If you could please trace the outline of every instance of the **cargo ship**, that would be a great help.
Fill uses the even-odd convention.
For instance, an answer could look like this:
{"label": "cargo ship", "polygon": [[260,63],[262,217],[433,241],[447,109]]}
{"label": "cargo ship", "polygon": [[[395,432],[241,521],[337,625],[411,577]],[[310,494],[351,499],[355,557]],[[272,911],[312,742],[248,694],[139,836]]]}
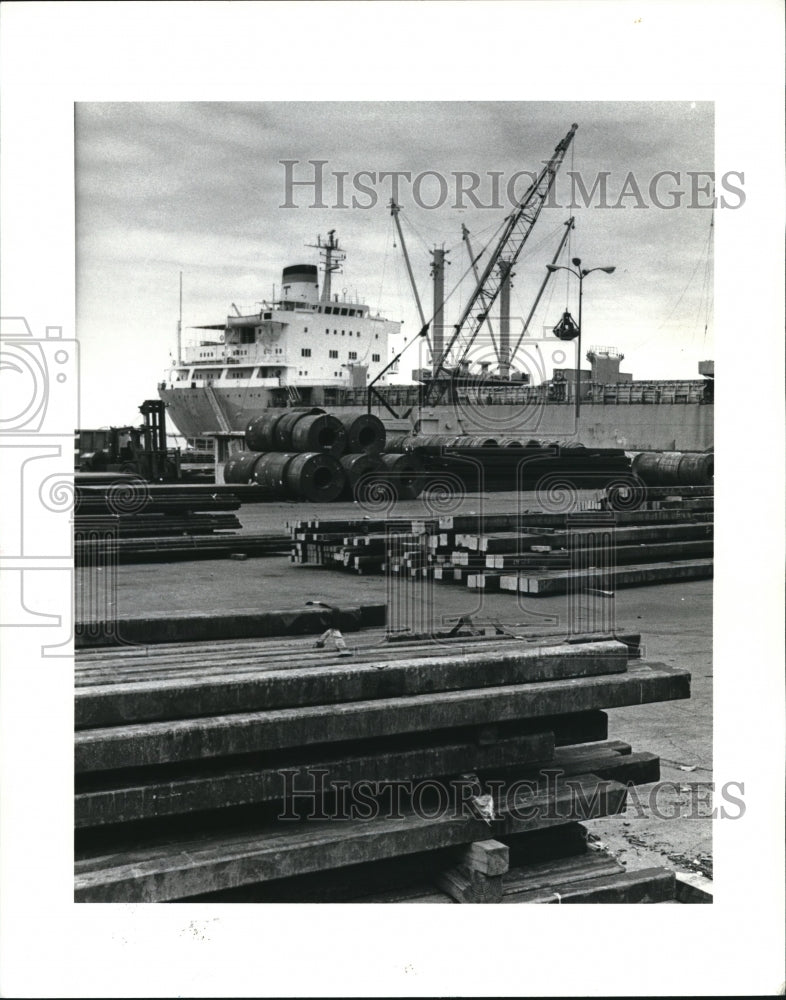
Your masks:
{"label": "cargo ship", "polygon": [[[399,220],[400,206],[390,204],[422,325],[417,336],[408,342],[427,345],[430,366],[412,371],[412,384],[395,383],[404,350],[395,355],[391,341],[402,329],[358,299],[332,291],[332,277],[346,259],[333,230],[315,244],[322,261],[322,282],[316,263],[284,266],[279,292],[252,311],[237,309],[219,322],[198,326],[199,342],[183,352],[181,344],[182,315],[178,328],[178,362],[158,388],[171,421],[188,440],[197,441],[207,434],[242,432],[250,421],[272,407],[317,406],[336,411],[373,411],[390,429],[428,435],[513,434],[531,439],[631,450],[705,451],[713,446],[713,362],[701,362],[696,380],[639,381],[620,370],[624,355],[609,347],[593,347],[585,354],[591,369],[581,369],[581,308],[578,325],[567,311],[554,328],[554,338],[527,345],[528,326],[551,274],[564,267],[557,263],[575,223],[570,217],[535,302],[515,345],[511,348],[510,283],[513,268],[537,222],[578,125],[572,125],[514,211],[503,221],[500,238],[485,258],[481,275],[464,229],[476,281],[457,323],[450,329],[444,323],[444,251],[433,250],[434,315],[427,322],[420,303]],[[579,343],[573,368],[566,366],[565,340]],[[573,274],[581,281],[588,272],[575,257]]]}
{"label": "cargo ship", "polygon": [[[305,264],[283,267],[280,296],[247,315],[238,310],[219,322],[199,327],[199,341],[179,352],[180,360],[157,387],[170,421],[191,443],[215,432],[243,431],[250,421],[272,407],[317,406],[336,412],[373,411],[391,429],[427,434],[470,434],[511,433],[552,441],[637,450],[704,451],[713,445],[713,361],[701,362],[697,380],[638,380],[620,370],[623,355],[610,347],[591,347],[586,356],[591,368],[581,371],[578,383],[574,369],[554,366],[548,378],[534,385],[529,371],[512,369],[505,378],[487,367],[449,372],[412,371],[413,384],[396,384],[400,362],[392,358],[392,338],[400,333],[400,324],[371,311],[367,303],[330,292],[331,259],[329,253],[321,287],[317,265]],[[577,383],[581,388],[578,420],[575,406]],[[437,388],[437,401],[429,401],[429,389]]]}

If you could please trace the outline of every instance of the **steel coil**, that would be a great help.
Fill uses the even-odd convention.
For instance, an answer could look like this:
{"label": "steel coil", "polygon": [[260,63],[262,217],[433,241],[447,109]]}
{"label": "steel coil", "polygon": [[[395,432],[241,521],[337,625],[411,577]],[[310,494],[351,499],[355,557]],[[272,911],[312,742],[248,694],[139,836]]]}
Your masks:
{"label": "steel coil", "polygon": [[285,482],[288,493],[295,498],[315,502],[330,502],[338,499],[344,487],[346,476],[337,459],[328,453],[321,452],[317,453],[299,453],[286,465]]}
{"label": "steel coil", "polygon": [[685,456],[679,452],[642,452],[634,459],[632,467],[634,474],[640,478],[646,485],[655,486],[671,486],[679,483],[679,469],[681,461]]}
{"label": "steel coil", "polygon": [[678,474],[678,482],[682,485],[690,485],[703,486],[712,485],[714,473],[714,455],[710,453],[702,453],[700,454],[688,454],[684,455],[679,465]]}
{"label": "steel coil", "polygon": [[293,423],[290,436],[291,444],[291,450],[302,452],[325,452],[337,457],[344,453],[347,443],[347,434],[343,423],[335,417],[326,413],[319,414],[303,414]]}
{"label": "steel coil", "polygon": [[338,418],[341,422],[346,433],[346,451],[351,454],[360,453],[379,454],[384,450],[386,443],[386,430],[382,421],[375,415],[368,413],[338,415]]}
{"label": "steel coil", "polygon": [[224,482],[230,484],[246,484],[254,480],[254,473],[256,465],[263,456],[257,451],[239,451],[231,455],[224,465]]}
{"label": "steel coil", "polygon": [[401,453],[412,447],[412,442],[417,440],[410,431],[405,432],[399,432],[387,433],[384,449],[385,453]]}
{"label": "steel coil", "polygon": [[262,455],[254,470],[254,481],[259,485],[269,491],[275,496],[284,497],[288,495],[285,477],[289,464],[298,454],[293,452],[275,452]]}
{"label": "steel coil", "polygon": [[287,451],[292,450],[292,432],[296,423],[305,416],[315,414],[307,414],[301,411],[293,410],[283,415],[281,419],[277,422],[274,433],[274,449],[277,451]]}
{"label": "steel coil", "polygon": [[344,455],[339,461],[346,477],[346,481],[343,494],[346,499],[362,499],[358,494],[358,487],[363,493],[363,487],[373,481],[373,477],[384,467],[381,456],[364,452]]}
{"label": "steel coil", "polygon": [[246,446],[250,451],[267,452],[274,450],[274,433],[276,424],[285,415],[286,411],[280,410],[273,410],[252,419],[248,424],[245,431],[245,440]]}
{"label": "steel coil", "polygon": [[400,500],[416,499],[422,491],[426,483],[426,478],[421,464],[411,452],[402,454],[386,454],[381,456],[384,468],[380,472],[380,477],[391,485]]}

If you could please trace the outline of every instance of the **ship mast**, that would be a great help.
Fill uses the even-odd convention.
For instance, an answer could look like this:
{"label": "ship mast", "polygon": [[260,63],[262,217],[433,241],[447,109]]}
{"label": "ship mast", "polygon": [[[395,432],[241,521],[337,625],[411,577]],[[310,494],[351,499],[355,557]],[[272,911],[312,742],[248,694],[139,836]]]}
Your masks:
{"label": "ship mast", "polygon": [[182,363],[182,303],[183,299],[182,297],[183,287],[182,282],[183,274],[180,270],[179,279],[179,316],[177,326],[177,364],[179,367]]}
{"label": "ship mast", "polygon": [[333,272],[339,272],[346,255],[340,248],[338,240],[335,236],[335,229],[329,231],[327,241],[323,242],[322,237],[318,236],[318,243],[306,245],[319,250],[323,264],[324,278],[320,301],[328,303],[331,299],[331,276]]}
{"label": "ship mast", "polygon": [[439,369],[439,361],[442,356],[444,344],[444,271],[446,263],[445,257],[448,252],[443,248],[435,248],[431,251],[432,255],[431,273],[433,280],[433,319],[432,323],[433,337],[432,357],[433,375],[437,376]]}

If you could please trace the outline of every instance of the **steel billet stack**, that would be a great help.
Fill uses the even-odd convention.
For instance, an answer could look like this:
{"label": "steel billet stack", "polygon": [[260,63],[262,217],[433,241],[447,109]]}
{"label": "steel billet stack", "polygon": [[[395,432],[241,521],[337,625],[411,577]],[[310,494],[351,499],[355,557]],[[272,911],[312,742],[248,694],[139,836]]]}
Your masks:
{"label": "steel billet stack", "polygon": [[76,566],[88,566],[114,561],[125,563],[214,557],[235,554],[278,554],[288,550],[286,535],[276,534],[237,536],[234,531],[242,526],[235,513],[244,501],[259,500],[259,488],[243,486],[229,487],[210,484],[165,484],[149,483],[137,477],[107,476],[98,483],[93,476],[76,475],[75,482],[74,524],[74,553]]}
{"label": "steel billet stack", "polygon": [[383,573],[410,578],[423,577],[450,584],[463,584],[474,590],[513,592],[538,597],[575,591],[577,587],[610,592],[622,587],[710,578],[713,571],[713,500],[711,487],[682,487],[683,496],[670,489],[649,488],[634,494],[626,487],[606,490],[598,500],[597,510],[562,513],[542,511],[457,516],[423,519],[298,520],[289,526],[292,539],[291,562],[363,573]]}
{"label": "steel billet stack", "polygon": [[[605,853],[588,849],[581,822],[623,812],[629,787],[659,779],[659,759],[608,737],[606,708],[690,697],[690,674],[681,668],[641,660],[638,633],[540,634],[484,634],[477,629],[455,628],[437,641],[410,636],[393,642],[384,625],[384,605],[342,609],[317,606],[255,616],[219,615],[207,625],[197,616],[133,621],[92,633],[78,653],[76,670],[75,797],[76,847],[75,900],[87,902],[225,901],[514,902],[654,902],[674,899],[675,874],[661,868],[629,872]],[[396,787],[395,809],[387,802]]]}

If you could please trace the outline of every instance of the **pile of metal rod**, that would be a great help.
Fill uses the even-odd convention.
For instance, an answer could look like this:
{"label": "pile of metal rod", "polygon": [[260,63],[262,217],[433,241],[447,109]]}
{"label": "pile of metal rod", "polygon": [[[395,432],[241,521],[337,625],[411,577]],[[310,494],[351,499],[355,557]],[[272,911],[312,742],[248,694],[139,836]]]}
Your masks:
{"label": "pile of metal rod", "polygon": [[79,650],[77,657],[75,721],[75,900],[84,902],[223,901],[405,901],[506,903],[564,901],[656,902],[675,898],[675,874],[662,868],[630,873],[607,856],[588,851],[580,821],[624,812],[628,787],[659,779],[659,758],[608,737],[607,709],[690,697],[690,674],[681,668],[641,660],[638,633],[557,633],[486,635],[459,625],[444,636],[394,638],[386,629],[347,631],[347,612],[323,608],[321,637],[233,638],[187,641],[194,625],[185,621],[174,642]]}
{"label": "pile of metal rod", "polygon": [[260,555],[279,554],[288,550],[288,539],[282,535],[235,535],[242,525],[235,513],[246,499],[259,500],[257,487],[174,484],[152,484],[138,478],[122,476],[99,481],[76,478],[74,501],[74,553],[76,566],[218,557],[230,555]]}
{"label": "pile of metal rod", "polygon": [[426,578],[485,591],[505,591],[540,596],[590,590],[612,593],[621,587],[709,578],[713,571],[713,496],[680,498],[664,491],[632,510],[618,509],[622,494],[610,491],[600,502],[609,509],[568,514],[541,512],[455,516],[426,520],[393,520],[297,522],[291,526],[293,563],[324,566],[359,573],[381,573],[413,579]]}

